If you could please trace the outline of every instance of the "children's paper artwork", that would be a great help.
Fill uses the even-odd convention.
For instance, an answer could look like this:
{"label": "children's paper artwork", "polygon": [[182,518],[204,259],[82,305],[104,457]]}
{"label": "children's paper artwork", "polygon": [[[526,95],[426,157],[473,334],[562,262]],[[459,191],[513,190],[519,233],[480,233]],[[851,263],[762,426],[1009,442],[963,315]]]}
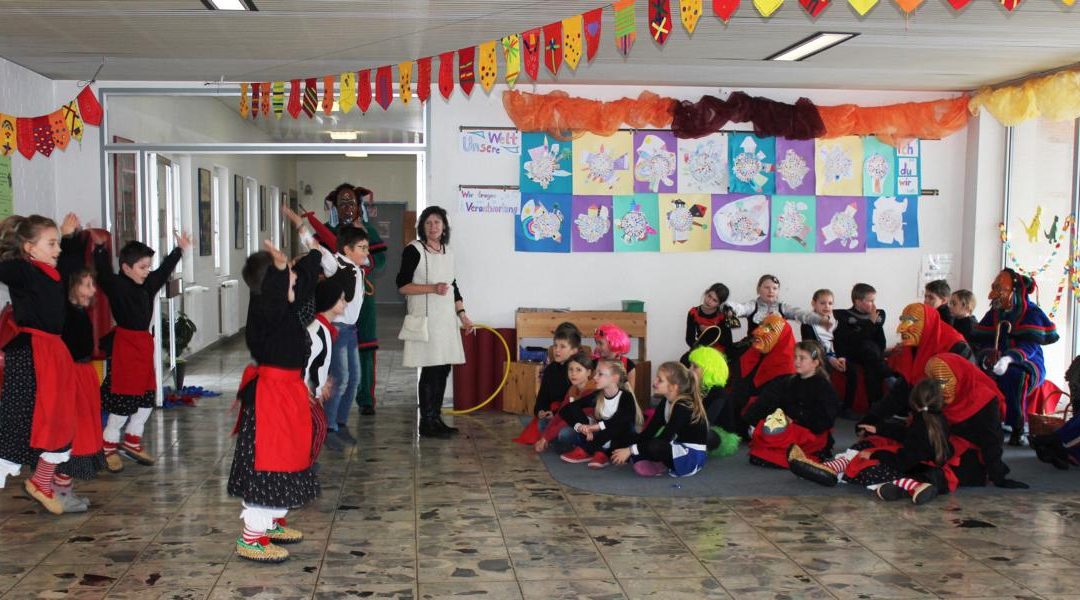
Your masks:
{"label": "children's paper artwork", "polygon": [[814,147],[814,140],[791,140],[784,138],[776,138],[776,193],[782,195],[811,195],[815,194]]}
{"label": "children's paper artwork", "polygon": [[637,194],[626,196],[614,196],[613,201],[614,227],[614,252],[657,252],[660,248],[660,224],[658,198],[656,194]]}
{"label": "children's paper artwork", "polygon": [[572,202],[573,221],[572,226],[572,252],[613,252],[613,238],[612,196],[574,196]]}
{"label": "children's paper artwork", "polygon": [[706,251],[710,249],[710,220],[711,196],[703,194],[659,194],[661,225],[660,246],[661,252],[689,252]]}
{"label": "children's paper artwork", "polygon": [[773,196],[772,201],[772,233],[770,251],[788,253],[794,252],[803,253],[814,252],[816,248],[816,199],[812,196]]}
{"label": "children's paper artwork", "polygon": [[676,154],[677,149],[676,140],[673,133],[666,131],[640,131],[634,133],[635,158],[634,163],[634,192],[641,193],[676,192],[677,165]]}
{"label": "children's paper artwork", "polygon": [[731,173],[729,190],[733,193],[760,194],[772,194],[775,190],[775,161],[776,155],[775,138],[769,137],[763,138],[743,133],[731,133],[729,142]]}
{"label": "children's paper artwork", "polygon": [[921,195],[921,177],[920,144],[919,140],[913,140],[898,148],[897,155],[897,195]]}
{"label": "children's paper artwork", "polygon": [[846,196],[824,197],[818,196],[816,214],[818,233],[816,248],[818,252],[864,252],[866,245],[866,198],[859,196]]}
{"label": "children's paper artwork", "polygon": [[570,194],[572,190],[571,166],[572,148],[573,142],[555,140],[543,133],[523,133],[521,139],[521,159],[520,189],[523,194],[536,193]]}
{"label": "children's paper artwork", "polygon": [[911,139],[901,142],[896,148],[897,155],[905,157],[920,157],[920,140],[916,139]]}
{"label": "children's paper artwork", "polygon": [[867,239],[867,248],[914,248],[919,246],[918,213],[918,196],[899,196],[895,197],[868,198],[869,228],[870,233]]}
{"label": "children's paper artwork", "polygon": [[713,230],[711,248],[716,249],[729,249],[742,251],[765,252],[769,251],[769,230],[770,220],[769,197],[762,195],[714,195],[713,200]]}
{"label": "children's paper artwork", "polygon": [[815,168],[817,196],[857,196],[863,193],[862,177],[863,157],[862,138],[854,135],[830,139],[815,139]]}
{"label": "children's paper artwork", "polygon": [[611,136],[603,137],[592,134],[586,134],[574,141],[573,166],[573,193],[580,195],[624,195],[633,193],[633,134],[628,131],[620,131]]}
{"label": "children's paper artwork", "polygon": [[897,157],[896,148],[883,143],[873,136],[865,136],[863,140],[864,159],[863,168],[863,196],[896,196],[896,177]]}
{"label": "children's paper artwork", "polygon": [[571,231],[569,213],[572,203],[570,195],[522,194],[522,203],[519,214],[515,219],[515,250],[519,252],[536,252],[567,253],[571,251]]}
{"label": "children's paper artwork", "polygon": [[695,193],[726,194],[728,190],[728,133],[715,133],[696,139],[677,139],[678,170],[677,185],[678,193]]}

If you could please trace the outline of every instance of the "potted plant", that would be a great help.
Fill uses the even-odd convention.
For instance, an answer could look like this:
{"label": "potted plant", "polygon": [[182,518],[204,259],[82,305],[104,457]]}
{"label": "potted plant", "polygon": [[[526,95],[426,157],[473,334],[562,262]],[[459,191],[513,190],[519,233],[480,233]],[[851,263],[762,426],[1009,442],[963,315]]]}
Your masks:
{"label": "potted plant", "polygon": [[[186,350],[197,330],[195,323],[182,311],[177,311],[174,323],[176,338],[175,346],[176,356],[176,365],[173,371],[174,389],[178,391],[184,387],[185,362],[182,356]],[[163,313],[162,318],[161,334],[160,336],[164,352],[167,356],[170,342],[170,331],[167,321],[167,314]]]}

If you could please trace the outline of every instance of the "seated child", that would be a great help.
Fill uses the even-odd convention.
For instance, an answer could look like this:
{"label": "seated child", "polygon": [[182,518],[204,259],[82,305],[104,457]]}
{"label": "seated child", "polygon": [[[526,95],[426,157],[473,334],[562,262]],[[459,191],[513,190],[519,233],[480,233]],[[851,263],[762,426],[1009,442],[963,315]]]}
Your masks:
{"label": "seated child", "polygon": [[[864,378],[867,401],[872,406],[881,400],[885,375],[889,372],[884,360],[885,338],[883,326],[886,316],[884,310],[875,308],[876,290],[868,284],[859,283],[852,287],[851,295],[853,306],[849,309],[838,309],[834,311],[837,323],[834,335],[835,350],[838,357],[845,358],[849,366],[853,364],[862,367]],[[850,410],[853,406],[858,374],[854,369],[847,369],[848,376],[844,408]]]}
{"label": "seated child", "polygon": [[962,335],[969,345],[973,345],[973,331],[978,322],[973,315],[976,305],[976,299],[971,291],[962,289],[953,293],[948,304],[948,309],[952,318],[951,325]]}
{"label": "seated child", "polygon": [[742,416],[768,383],[779,377],[794,374],[794,336],[788,323],[780,314],[767,315],[752,333],[752,345],[740,358],[738,363],[739,375],[731,378],[725,389],[726,400],[717,422],[723,429],[749,439],[748,425]]}
{"label": "seated child", "polygon": [[780,283],[778,278],[770,274],[765,274],[760,277],[757,284],[757,297],[753,300],[742,303],[732,303],[728,305],[735,317],[745,317],[747,321],[747,337],[740,344],[743,351],[749,344],[751,335],[766,316],[773,314],[779,314],[785,319],[798,321],[802,323],[827,325],[831,320],[804,309],[789,305],[779,300]]}
{"label": "seated child", "polygon": [[803,341],[795,344],[794,357],[795,374],[775,379],[765,386],[757,400],[747,408],[743,419],[754,427],[750,442],[750,462],[755,465],[782,468],[788,468],[787,454],[790,447],[795,444],[808,454],[831,452],[832,442],[831,432],[839,410],[839,401],[824,369],[824,352],[818,343],[813,341]]}
{"label": "seated child", "polygon": [[730,307],[725,305],[729,295],[728,287],[721,283],[714,283],[705,291],[700,305],[688,310],[685,335],[685,341],[690,351],[698,346],[703,345],[700,340],[703,332],[710,327],[717,327],[719,331],[716,341],[705,345],[714,347],[721,351],[725,351],[731,348],[733,343],[732,332],[732,327],[739,327],[739,322]]}
{"label": "seated child", "polygon": [[[576,447],[571,451],[561,455],[561,459],[570,463],[587,463],[590,468],[605,468],[609,462],[609,454],[613,448],[626,447],[636,434],[634,429],[642,424],[642,414],[632,392],[628,386],[627,374],[620,361],[613,359],[598,360],[593,379],[597,390],[591,397],[571,403],[561,408],[559,415],[577,434],[574,442]],[[594,409],[591,417],[585,413],[586,408]]]}
{"label": "seated child", "polygon": [[626,356],[630,350],[630,337],[625,331],[613,324],[608,323],[598,326],[594,333],[595,348],[593,357],[598,360],[610,359],[619,361],[627,374],[629,385],[633,388],[635,363]]}
{"label": "seated child", "polygon": [[951,288],[946,280],[936,280],[927,283],[924,289],[924,303],[938,311],[943,322],[952,325],[953,318],[948,305],[951,295]]}
{"label": "seated child", "polygon": [[691,351],[688,358],[689,368],[700,385],[703,402],[710,427],[710,433],[707,445],[709,453],[714,456],[730,456],[736,452],[741,439],[738,434],[724,430],[718,423],[726,402],[725,388],[729,377],[729,369],[726,357],[719,351],[711,347],[698,347]]}
{"label": "seated child", "polygon": [[552,360],[544,367],[533,409],[534,417],[514,441],[523,444],[533,444],[538,441],[540,432],[544,429],[554,412],[552,405],[561,403],[571,385],[567,375],[567,360],[578,351],[581,345],[580,333],[576,326],[568,322],[564,322],[557,327],[554,333],[551,349]]}
{"label": "seated child", "polygon": [[653,394],[662,397],[662,401],[645,429],[634,438],[631,445],[614,449],[611,459],[614,464],[624,464],[628,461],[632,461],[636,473],[643,476],[655,476],[667,472],[673,476],[682,477],[695,475],[704,466],[706,455],[706,445],[709,432],[708,422],[700,393],[700,386],[695,376],[679,362],[666,362],[659,367],[652,386]]}
{"label": "seated child", "polygon": [[[542,433],[534,444],[535,452],[542,452],[556,439],[562,440],[567,445],[571,444],[575,433],[558,414],[559,410],[564,406],[591,395],[595,390],[592,379],[595,363],[586,351],[580,349],[567,360],[567,373],[570,385],[563,399],[550,405],[550,411],[554,414],[548,421]],[[586,416],[592,414],[592,409],[585,409]]]}
{"label": "seated child", "polygon": [[[817,324],[813,325],[802,323],[800,329],[800,334],[803,341],[815,341],[820,344],[825,353],[827,367],[838,372],[846,372],[846,359],[836,356],[833,340],[836,327],[836,323],[834,319],[828,324]],[[833,315],[834,295],[830,289],[820,289],[814,292],[812,299],[812,306],[814,314],[832,319]]]}

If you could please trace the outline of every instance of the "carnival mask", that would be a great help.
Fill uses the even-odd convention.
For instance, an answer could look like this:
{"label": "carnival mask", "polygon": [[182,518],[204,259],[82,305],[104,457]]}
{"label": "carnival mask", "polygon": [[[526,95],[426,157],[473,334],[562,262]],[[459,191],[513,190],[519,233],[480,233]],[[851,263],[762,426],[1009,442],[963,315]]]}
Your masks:
{"label": "carnival mask", "polygon": [[1002,271],[997,275],[992,284],[991,292],[988,297],[994,308],[1005,310],[1013,308],[1013,299],[1014,287],[1013,280],[1009,273]]}
{"label": "carnival mask", "polygon": [[917,347],[920,343],[926,321],[926,305],[919,303],[913,303],[906,306],[902,311],[896,331],[900,336],[901,345],[909,347]]}
{"label": "carnival mask", "polygon": [[942,384],[943,396],[944,405],[949,405],[955,400],[957,391],[957,377],[945,361],[938,357],[933,357],[928,360],[925,369],[927,376],[937,380]]}
{"label": "carnival mask", "polygon": [[786,323],[784,318],[781,315],[773,313],[765,317],[755,330],[751,333],[752,339],[752,347],[756,349],[763,354],[769,353],[776,345]]}
{"label": "carnival mask", "polygon": [[775,411],[765,418],[763,425],[764,432],[768,434],[779,434],[786,430],[789,423],[789,421],[782,409],[778,408]]}
{"label": "carnival mask", "polygon": [[358,205],[356,195],[354,190],[347,188],[338,193],[336,201],[336,206],[338,215],[340,222],[347,224],[352,224],[356,219],[358,212]]}

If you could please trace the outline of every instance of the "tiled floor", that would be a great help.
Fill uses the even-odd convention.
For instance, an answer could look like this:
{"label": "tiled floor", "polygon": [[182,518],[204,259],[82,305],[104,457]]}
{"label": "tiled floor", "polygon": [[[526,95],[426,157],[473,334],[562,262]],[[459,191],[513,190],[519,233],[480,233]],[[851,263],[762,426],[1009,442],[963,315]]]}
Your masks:
{"label": "tiled floor", "polygon": [[232,448],[232,394],[246,360],[242,346],[235,343],[192,360],[190,382],[227,392],[196,407],[156,411],[148,430],[148,443],[161,459],[153,469],[129,464],[126,470],[80,487],[94,504],[87,514],[52,517],[19,495],[21,480],[12,481],[0,495],[0,591],[7,598],[446,598],[823,598],[1080,598],[1080,498],[1070,495],[952,496],[922,507],[874,502],[868,496],[718,499],[641,499],[591,495],[558,485],[531,452],[508,441],[520,427],[515,418],[497,413],[457,419],[465,434],[452,441],[419,441],[412,435],[411,372],[400,368],[400,353],[389,349],[381,355],[382,406],[376,418],[355,416],[362,445],[346,454],[323,453],[321,478],[324,494],[316,503],[289,515],[290,524],[306,532],[305,542],[289,547],[294,556],[284,565],[256,565],[233,557],[232,546],[239,529],[238,502],[224,492]]}

